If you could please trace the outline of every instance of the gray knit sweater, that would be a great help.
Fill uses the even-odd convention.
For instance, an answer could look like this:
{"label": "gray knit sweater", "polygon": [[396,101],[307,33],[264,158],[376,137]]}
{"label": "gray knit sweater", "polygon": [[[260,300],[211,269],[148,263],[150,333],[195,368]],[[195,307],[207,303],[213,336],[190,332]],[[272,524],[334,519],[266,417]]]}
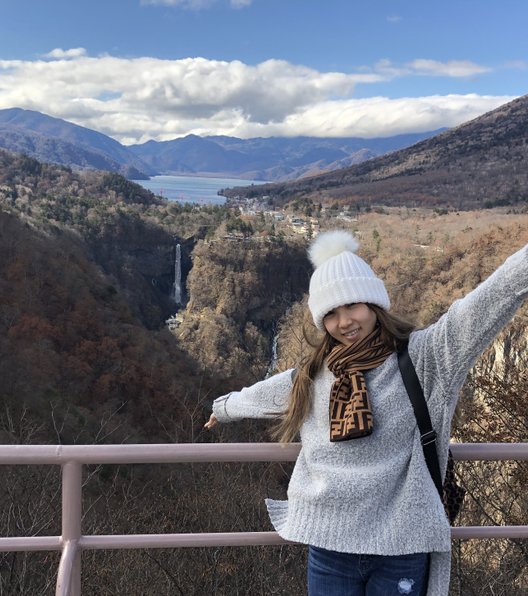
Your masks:
{"label": "gray knit sweater", "polygon": [[[392,555],[422,552],[432,552],[427,596],[447,596],[449,587],[450,561],[450,527],[437,491],[426,466],[415,417],[398,368],[397,355],[393,354],[381,365],[365,374],[373,415],[374,431],[369,437],[331,444],[329,440],[329,396],[334,377],[325,366],[314,381],[313,407],[300,432],[302,447],[289,484],[287,501],[266,500],[271,520],[279,535],[285,539],[341,552]],[[509,258],[494,274],[464,298],[455,302],[436,324],[410,334],[409,351],[427,401],[433,425],[438,434],[438,450],[442,470],[446,467],[451,422],[460,389],[473,363],[504,325],[509,321],[528,294],[528,245]],[[286,407],[292,383],[291,371],[286,371],[259,383],[215,400],[212,411],[221,423],[245,418],[269,418]]]}

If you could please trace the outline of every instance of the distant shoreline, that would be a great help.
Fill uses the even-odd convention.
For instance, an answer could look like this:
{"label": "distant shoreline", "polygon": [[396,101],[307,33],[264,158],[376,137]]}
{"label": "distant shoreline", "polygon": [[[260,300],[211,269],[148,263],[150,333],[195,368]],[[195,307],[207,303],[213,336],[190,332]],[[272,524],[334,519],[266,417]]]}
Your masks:
{"label": "distant shoreline", "polygon": [[[239,180],[246,180],[250,182],[261,183],[272,182],[270,181],[256,181],[252,178],[241,176],[237,176],[232,173],[226,172],[198,172],[186,173],[182,172],[176,173],[170,173],[165,173],[153,175],[149,177],[150,179],[162,176],[178,177],[199,178],[227,179]],[[131,181],[136,182],[136,179]]]}
{"label": "distant shoreline", "polygon": [[199,176],[195,175],[160,175],[151,177],[149,180],[132,180],[136,183],[156,194],[172,201],[177,201],[182,203],[213,204],[220,205],[226,202],[226,197],[218,194],[219,191],[226,188],[238,186],[248,186],[265,183],[263,181],[224,177],[203,176]]}

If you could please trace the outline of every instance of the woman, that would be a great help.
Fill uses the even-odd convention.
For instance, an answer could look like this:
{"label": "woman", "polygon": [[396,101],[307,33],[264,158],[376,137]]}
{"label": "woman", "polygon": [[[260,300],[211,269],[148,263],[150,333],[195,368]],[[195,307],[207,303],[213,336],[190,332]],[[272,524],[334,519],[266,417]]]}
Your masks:
{"label": "woman", "polygon": [[281,441],[291,441],[299,431],[302,445],[288,488],[288,501],[266,500],[271,520],[280,537],[309,545],[308,570],[308,591],[310,596],[385,596],[401,594],[440,596],[448,595],[451,539],[450,528],[440,497],[425,463],[418,427],[398,366],[397,351],[406,343],[423,390],[436,435],[441,471],[446,469],[451,421],[461,387],[471,366],[503,326],[510,320],[528,294],[528,245],[510,257],[493,275],[463,299],[456,301],[437,323],[417,331],[402,319],[389,313],[390,303],[384,284],[356,253],[357,243],[348,232],[337,231],[320,234],[308,251],[315,268],[310,284],[308,304],[316,327],[326,333],[321,344],[295,376],[291,370],[215,400],[207,429],[218,423],[246,418],[266,418],[280,416],[279,430]]}

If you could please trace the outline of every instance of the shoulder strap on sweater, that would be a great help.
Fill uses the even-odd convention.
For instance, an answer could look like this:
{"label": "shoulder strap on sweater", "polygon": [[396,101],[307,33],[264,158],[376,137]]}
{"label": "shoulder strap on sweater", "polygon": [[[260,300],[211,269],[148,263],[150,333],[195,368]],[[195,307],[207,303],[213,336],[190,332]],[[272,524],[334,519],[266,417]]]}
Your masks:
{"label": "shoulder strap on sweater", "polygon": [[421,435],[421,441],[427,466],[441,498],[443,493],[441,474],[436,445],[436,431],[433,429],[426,401],[418,378],[413,364],[408,353],[407,344],[398,353],[398,361],[403,380],[412,405]]}

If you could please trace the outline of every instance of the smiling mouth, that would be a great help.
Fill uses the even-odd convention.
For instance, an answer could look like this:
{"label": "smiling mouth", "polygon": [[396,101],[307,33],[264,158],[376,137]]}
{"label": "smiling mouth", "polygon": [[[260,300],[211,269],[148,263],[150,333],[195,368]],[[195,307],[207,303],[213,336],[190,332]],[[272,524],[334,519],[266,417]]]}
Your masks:
{"label": "smiling mouth", "polygon": [[357,328],[357,329],[352,330],[342,334],[343,336],[344,337],[350,340],[356,338],[359,333],[360,329],[361,328]]}

